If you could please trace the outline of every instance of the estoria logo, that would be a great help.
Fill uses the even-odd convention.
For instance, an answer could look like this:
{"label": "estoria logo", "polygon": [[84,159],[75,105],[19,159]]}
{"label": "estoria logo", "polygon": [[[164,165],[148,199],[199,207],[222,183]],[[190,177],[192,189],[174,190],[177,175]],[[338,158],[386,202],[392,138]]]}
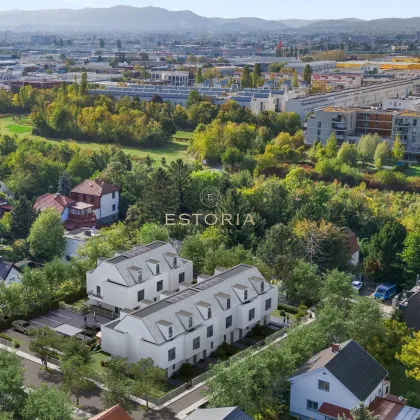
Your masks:
{"label": "estoria logo", "polygon": [[[221,213],[193,213],[191,214],[183,213],[178,216],[174,214],[165,214],[165,225],[173,225],[178,224],[183,225],[196,224],[194,225],[204,224],[209,226],[220,225],[226,225],[237,226],[250,224],[251,225],[255,225],[252,215],[248,213],[243,215],[239,214]],[[223,198],[221,191],[214,187],[205,187],[200,193],[200,201],[203,206],[209,208],[216,208]]]}

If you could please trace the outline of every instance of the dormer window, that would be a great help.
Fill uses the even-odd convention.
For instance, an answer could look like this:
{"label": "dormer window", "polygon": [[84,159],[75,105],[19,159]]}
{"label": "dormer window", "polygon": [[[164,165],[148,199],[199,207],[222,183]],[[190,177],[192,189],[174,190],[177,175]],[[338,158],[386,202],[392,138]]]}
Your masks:
{"label": "dormer window", "polygon": [[208,309],[208,319],[210,319],[212,315],[211,311],[211,307],[209,308]]}
{"label": "dormer window", "polygon": [[244,300],[247,301],[248,297],[248,292],[246,289],[244,292]]}
{"label": "dormer window", "polygon": [[140,269],[137,274],[137,281],[140,282],[142,281],[142,272]]}
{"label": "dormer window", "polygon": [[156,264],[156,275],[160,273],[160,268],[159,264]]}
{"label": "dormer window", "polygon": [[177,259],[176,255],[174,258],[173,256],[173,267],[176,267],[178,262]]}
{"label": "dormer window", "polygon": [[227,309],[230,309],[231,305],[231,300],[229,297],[227,300]]}
{"label": "dormer window", "polygon": [[264,292],[264,282],[262,282],[261,285],[261,293]]}
{"label": "dormer window", "polygon": [[171,325],[168,329],[168,334],[169,338],[172,338],[173,334],[173,328]]}
{"label": "dormer window", "polygon": [[188,322],[188,328],[191,329],[193,325],[193,321],[192,317],[189,317]]}

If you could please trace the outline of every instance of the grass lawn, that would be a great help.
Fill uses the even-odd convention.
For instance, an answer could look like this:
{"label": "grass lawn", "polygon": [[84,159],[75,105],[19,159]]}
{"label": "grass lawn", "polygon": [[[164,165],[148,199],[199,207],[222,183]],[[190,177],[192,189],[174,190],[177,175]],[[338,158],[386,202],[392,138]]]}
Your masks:
{"label": "grass lawn", "polygon": [[[281,319],[283,319],[283,315],[280,315],[280,311],[277,309],[270,314],[277,317]],[[289,319],[290,321],[294,321],[296,320],[296,316],[297,315],[286,312],[286,315],[289,315]]]}
{"label": "grass lawn", "polygon": [[101,361],[104,360],[108,359],[110,356],[111,355],[107,353],[100,351],[102,352],[99,352],[92,354],[93,366],[94,371],[99,374],[101,374],[103,373],[105,368],[101,366]]}
{"label": "grass lawn", "polygon": [[420,165],[412,165],[404,171],[404,174],[407,176],[420,177]]}
{"label": "grass lawn", "polygon": [[87,298],[83,298],[79,300],[70,304],[70,305],[80,309],[81,308],[82,308],[86,306],[85,302],[87,301]]}
{"label": "grass lawn", "polygon": [[405,367],[398,363],[393,363],[393,364],[385,366],[389,373],[389,377],[388,378],[391,382],[391,394],[399,396],[405,396],[408,391],[412,391],[420,395],[420,382],[406,376],[405,373]]}
{"label": "grass lawn", "polygon": [[192,138],[193,132],[191,131],[184,131],[180,130],[176,132],[174,136],[177,139],[182,139],[189,140]]}
{"label": "grass lawn", "polygon": [[[163,147],[157,148],[144,148],[128,147],[122,146],[122,150],[129,155],[141,159],[145,159],[148,154],[154,162],[154,164],[160,166],[162,157],[165,157],[168,164],[178,159],[191,160],[191,158],[188,154],[188,142],[180,140],[176,140],[166,143]],[[19,137],[25,137],[44,140],[57,145],[63,142],[72,141],[69,139],[51,139],[31,134],[32,128],[25,115],[19,116],[0,116],[0,134],[5,135],[16,135]],[[104,144],[92,142],[75,141],[80,147],[93,150],[99,150]],[[193,134],[191,132],[179,131],[174,138],[187,138]]]}

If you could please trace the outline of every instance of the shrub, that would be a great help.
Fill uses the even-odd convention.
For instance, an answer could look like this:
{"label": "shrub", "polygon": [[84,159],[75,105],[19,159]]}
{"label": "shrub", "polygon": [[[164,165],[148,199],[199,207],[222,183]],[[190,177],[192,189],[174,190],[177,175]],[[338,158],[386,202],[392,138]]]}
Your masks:
{"label": "shrub", "polygon": [[255,334],[256,335],[264,336],[264,332],[262,326],[260,324],[256,324],[253,328],[253,331]]}
{"label": "shrub", "polygon": [[100,363],[102,367],[107,367],[108,361],[106,360],[101,360],[101,362]]}
{"label": "shrub", "polygon": [[16,348],[20,348],[20,343],[18,341],[14,340],[13,343],[14,343],[14,347]]}
{"label": "shrub", "polygon": [[181,376],[193,376],[195,372],[195,370],[192,364],[188,363],[184,363],[181,367],[179,371]]}
{"label": "shrub", "polygon": [[2,333],[0,333],[0,338],[2,338],[6,340],[11,342],[13,341],[11,337],[6,334]]}
{"label": "shrub", "polygon": [[281,316],[285,316],[286,314],[285,310],[283,309],[282,308],[279,312],[279,313]]}
{"label": "shrub", "polygon": [[300,304],[302,305],[299,305],[298,309],[302,311],[306,311],[308,309],[306,305]]}
{"label": "shrub", "polygon": [[215,351],[210,354],[214,357],[218,357],[225,356],[226,354],[226,353],[225,349],[221,346],[219,346]]}
{"label": "shrub", "polygon": [[298,314],[296,313],[300,310],[299,309],[293,306],[292,306],[285,304],[279,304],[278,306],[278,310],[284,309],[286,313],[287,312],[293,314]]}
{"label": "shrub", "polygon": [[389,170],[382,170],[377,172],[373,179],[378,181],[383,185],[388,188],[394,189],[398,189],[406,187],[407,183],[407,178],[401,172]]}

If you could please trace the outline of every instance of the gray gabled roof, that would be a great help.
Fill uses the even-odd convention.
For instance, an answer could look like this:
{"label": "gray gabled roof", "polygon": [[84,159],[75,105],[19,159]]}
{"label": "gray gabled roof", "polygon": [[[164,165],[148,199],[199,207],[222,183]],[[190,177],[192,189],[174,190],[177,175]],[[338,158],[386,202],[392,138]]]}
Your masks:
{"label": "gray gabled roof", "polygon": [[188,416],[187,416],[185,420],[252,420],[252,418],[245,413],[238,407],[226,407],[222,408],[218,408],[198,409]]}
{"label": "gray gabled roof", "polygon": [[2,261],[0,259],[0,280],[6,280],[7,277],[13,266],[13,263]]}
{"label": "gray gabled roof", "polygon": [[355,340],[350,340],[340,344],[340,351],[333,352],[330,347],[320,352],[314,356],[303,366],[298,370],[295,376],[317,370],[321,368],[325,368],[332,374],[351,392],[361,401],[365,401],[378,385],[383,380],[388,376],[388,372],[362,347]]}

